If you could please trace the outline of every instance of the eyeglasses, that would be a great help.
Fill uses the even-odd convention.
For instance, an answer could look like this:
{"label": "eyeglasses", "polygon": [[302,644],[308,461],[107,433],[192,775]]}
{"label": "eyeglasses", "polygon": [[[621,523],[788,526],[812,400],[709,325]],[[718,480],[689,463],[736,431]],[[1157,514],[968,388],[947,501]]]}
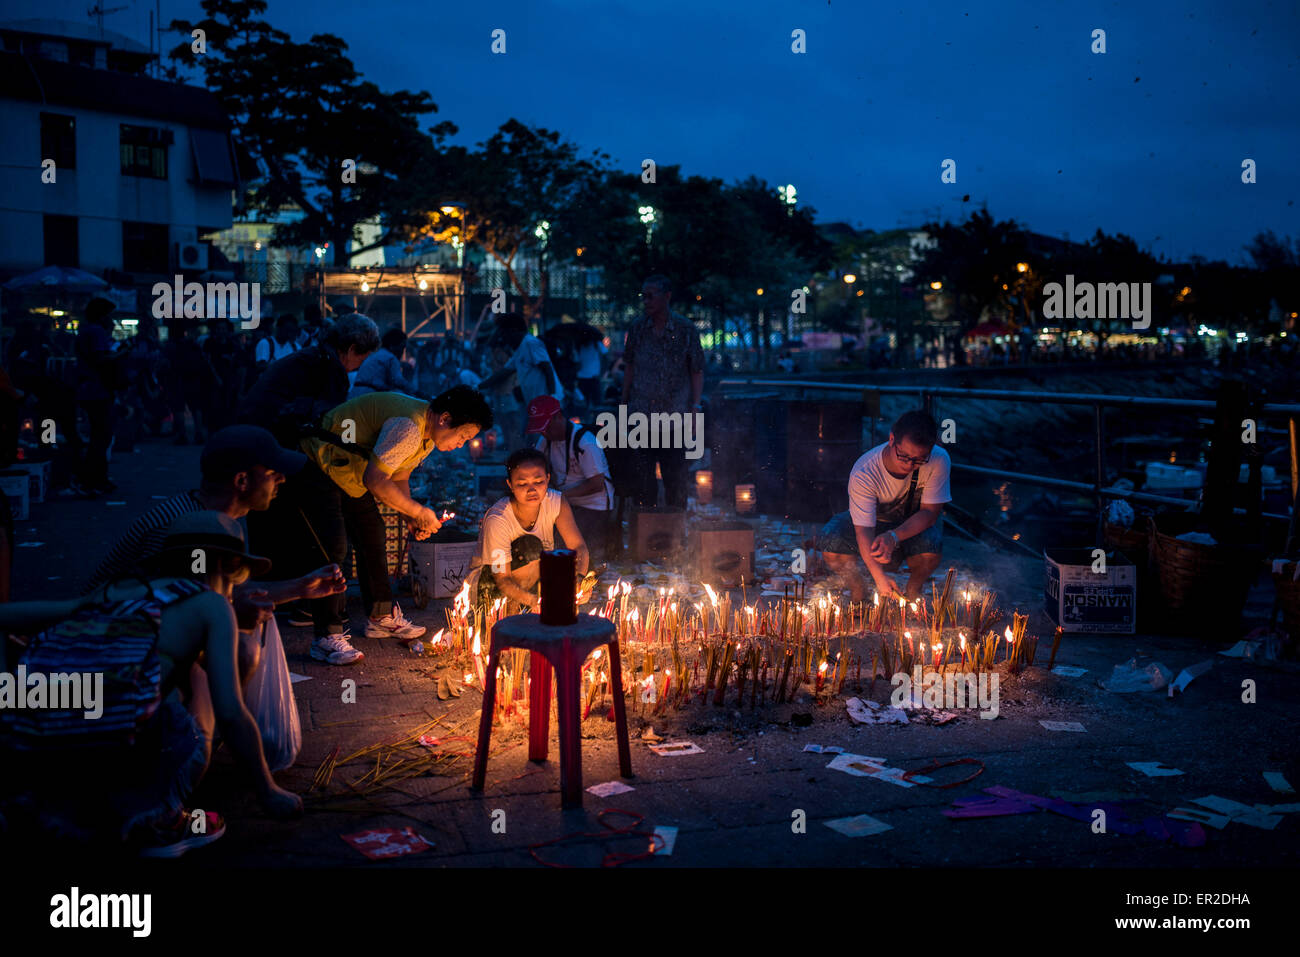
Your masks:
{"label": "eyeglasses", "polygon": [[907,455],[899,451],[896,444],[893,448],[893,453],[898,460],[906,465],[917,466],[921,466],[927,464],[930,459],[929,453],[923,458],[915,458]]}

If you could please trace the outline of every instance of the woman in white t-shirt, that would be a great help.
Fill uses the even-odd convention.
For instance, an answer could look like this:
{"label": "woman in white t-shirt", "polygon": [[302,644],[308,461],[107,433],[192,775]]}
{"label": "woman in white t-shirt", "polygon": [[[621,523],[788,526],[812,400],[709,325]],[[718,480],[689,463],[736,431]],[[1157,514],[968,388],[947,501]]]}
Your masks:
{"label": "woman in white t-shirt", "polygon": [[572,509],[559,491],[549,488],[550,474],[546,457],[535,449],[519,449],[506,461],[508,496],[495,503],[484,516],[480,529],[477,549],[468,578],[471,594],[478,603],[490,603],[501,595],[529,610],[537,610],[541,604],[538,589],[541,551],[555,549],[557,529],[576,554],[576,570],[579,581],[586,573],[589,563],[588,548],[577,526]]}

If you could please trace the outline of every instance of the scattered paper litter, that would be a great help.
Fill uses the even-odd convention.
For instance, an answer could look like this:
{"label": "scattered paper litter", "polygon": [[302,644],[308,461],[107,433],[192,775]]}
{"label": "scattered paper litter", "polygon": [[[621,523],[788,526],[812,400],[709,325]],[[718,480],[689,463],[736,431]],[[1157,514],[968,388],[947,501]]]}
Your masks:
{"label": "scattered paper litter", "polygon": [[863,837],[868,836],[892,829],[891,825],[865,814],[857,815],[857,816],[826,821],[827,826],[848,837]]}
{"label": "scattered paper litter", "polygon": [[1182,692],[1193,679],[1211,670],[1214,663],[1212,658],[1192,666],[1183,669],[1175,680],[1169,685],[1168,697],[1173,697],[1175,691]]}
{"label": "scattered paper litter", "polygon": [[302,681],[312,680],[312,676],[302,675],[290,672],[291,681],[292,685]]}
{"label": "scattered paper litter", "polygon": [[123,506],[127,504],[125,501],[108,501],[104,503],[107,506]]}
{"label": "scattered paper litter", "polygon": [[872,700],[863,701],[853,696],[846,701],[846,706],[850,719],[857,724],[909,724],[909,717],[904,710],[891,706],[887,708]]}
{"label": "scattered paper litter", "polygon": [[1127,762],[1127,766],[1134,769],[1150,777],[1160,777],[1181,775],[1185,773],[1180,770],[1163,766],[1163,762],[1155,761],[1157,762]]}
{"label": "scattered paper litter", "polygon": [[1088,669],[1071,666],[1060,665],[1053,668],[1052,673],[1067,677],[1079,677],[1086,673]]}
{"label": "scattered paper litter", "polygon": [[612,795],[626,793],[635,790],[633,787],[627,785],[620,781],[610,781],[591,786],[585,789],[590,793],[598,797],[607,797]]}
{"label": "scattered paper litter", "polygon": [[655,733],[652,726],[648,726],[643,732],[641,736],[641,740],[650,744],[654,744],[662,742],[663,738]]}
{"label": "scattered paper litter", "polygon": [[1266,814],[1300,813],[1300,803],[1289,803],[1291,804],[1271,805],[1258,804],[1254,806],[1256,811]]}
{"label": "scattered paper litter", "polygon": [[1274,829],[1283,819],[1279,816],[1262,812],[1249,805],[1214,795],[1202,798],[1192,799],[1192,803],[1208,808],[1214,812],[1225,816],[1235,823],[1241,823],[1258,828],[1268,830]]}
{"label": "scattered paper litter", "polygon": [[1053,731],[1076,732],[1086,732],[1084,725],[1078,722],[1066,722],[1058,721],[1040,720],[1039,722],[1045,729]]}
{"label": "scattered paper litter", "polygon": [[662,846],[654,852],[656,856],[662,855],[667,856],[673,853],[674,848],[679,829],[677,827],[660,825],[655,827],[653,833],[661,838]]}
{"label": "scattered paper litter", "polygon": [[915,774],[910,780],[904,780],[905,769],[885,766],[885,759],[846,753],[838,755],[826,768],[836,770],[855,776],[870,777],[908,788],[918,783],[928,783],[933,779]]}
{"label": "scattered paper litter", "polygon": [[844,753],[844,749],[839,746],[824,746],[816,744],[806,744],[803,750],[804,752],[821,753],[831,753],[840,754]]}
{"label": "scattered paper litter", "polygon": [[399,830],[390,828],[374,829],[346,835],[340,835],[343,840],[372,860],[379,860],[424,852],[436,844],[414,831],[413,827],[408,826]]}
{"label": "scattered paper litter", "polygon": [[417,737],[417,743],[430,750],[435,750],[440,744],[440,740],[432,735],[424,734]]}
{"label": "scattered paper litter", "polygon": [[703,749],[691,742],[672,742],[667,744],[651,745],[649,749],[659,756],[674,756],[703,753]]}
{"label": "scattered paper litter", "polygon": [[18,544],[18,547],[23,548],[34,548],[43,547],[44,543],[42,542],[22,542]]}
{"label": "scattered paper litter", "polygon": [[1282,772],[1270,771],[1266,771],[1262,773],[1266,781],[1274,791],[1281,793],[1295,793],[1295,789],[1289,784]]}
{"label": "scattered paper litter", "polygon": [[1253,659],[1260,643],[1253,641],[1249,641],[1242,639],[1229,649],[1218,652],[1223,656],[1247,659]]}
{"label": "scattered paper litter", "polygon": [[1224,815],[1215,814],[1204,809],[1180,807],[1166,814],[1171,818],[1196,822],[1216,829],[1221,830],[1229,823],[1230,819]]}

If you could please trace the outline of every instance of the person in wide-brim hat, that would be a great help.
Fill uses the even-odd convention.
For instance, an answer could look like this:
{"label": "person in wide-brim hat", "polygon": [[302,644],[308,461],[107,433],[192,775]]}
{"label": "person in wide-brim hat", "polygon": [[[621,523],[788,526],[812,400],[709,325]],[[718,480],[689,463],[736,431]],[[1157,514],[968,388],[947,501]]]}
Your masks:
{"label": "person in wide-brim hat", "polygon": [[229,596],[229,589],[253,576],[264,576],[271,567],[271,559],[249,553],[240,524],[226,514],[215,511],[196,511],[179,516],[169,527],[161,550],[145,562],[150,570],[163,571],[185,577],[210,578],[219,572],[224,580],[219,583],[209,580],[209,585]]}

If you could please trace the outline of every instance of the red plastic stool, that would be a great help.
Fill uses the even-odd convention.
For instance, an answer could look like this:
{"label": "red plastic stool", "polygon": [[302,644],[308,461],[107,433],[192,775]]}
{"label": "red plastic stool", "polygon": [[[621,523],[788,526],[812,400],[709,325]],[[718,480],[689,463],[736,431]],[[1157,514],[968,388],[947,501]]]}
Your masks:
{"label": "red plastic stool", "polygon": [[565,626],[543,625],[538,614],[522,614],[503,618],[492,628],[478,740],[471,789],[483,790],[496,695],[496,673],[501,653],[513,647],[532,650],[531,669],[529,760],[546,760],[549,734],[550,675],[554,667],[557,685],[562,808],[582,807],[580,720],[581,666],[592,650],[604,644],[608,648],[611,689],[613,695],[620,774],[626,778],[632,777],[630,750],[621,677],[621,660],[614,622],[588,614],[579,615],[574,624]]}

